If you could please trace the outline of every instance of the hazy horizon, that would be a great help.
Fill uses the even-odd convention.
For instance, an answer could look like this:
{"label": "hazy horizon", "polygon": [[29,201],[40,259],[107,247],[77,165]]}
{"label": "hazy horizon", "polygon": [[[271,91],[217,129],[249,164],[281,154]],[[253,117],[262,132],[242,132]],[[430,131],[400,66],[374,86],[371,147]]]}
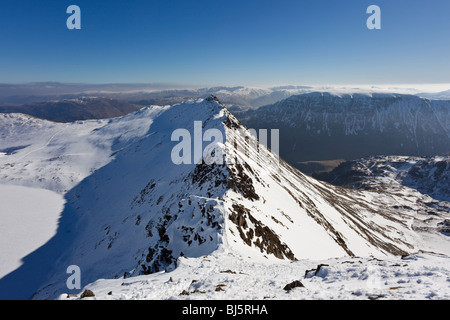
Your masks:
{"label": "hazy horizon", "polygon": [[327,83],[323,84],[303,83],[276,83],[263,85],[240,83],[225,83],[195,84],[165,83],[151,82],[147,83],[131,82],[106,82],[102,83],[80,82],[41,81],[40,81],[35,81],[31,82],[20,82],[16,83],[0,82],[0,86],[32,87],[33,86],[41,87],[50,89],[54,87],[81,87],[85,90],[100,88],[111,87],[115,87],[120,92],[140,90],[148,90],[152,91],[167,90],[191,90],[213,88],[237,88],[272,89],[315,89],[322,90],[331,89],[358,90],[388,90],[389,92],[394,89],[422,92],[440,92],[450,90],[450,83],[377,83],[369,84],[363,83],[357,84],[353,83],[347,84],[339,84]]}

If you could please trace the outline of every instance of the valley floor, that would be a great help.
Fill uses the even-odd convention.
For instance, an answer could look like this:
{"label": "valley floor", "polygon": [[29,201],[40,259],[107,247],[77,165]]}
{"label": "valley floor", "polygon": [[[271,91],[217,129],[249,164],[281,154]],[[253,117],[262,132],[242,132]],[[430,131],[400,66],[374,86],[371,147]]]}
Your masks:
{"label": "valley floor", "polygon": [[[450,257],[431,253],[420,253],[403,258],[393,257],[381,260],[374,258],[336,258],[323,261],[271,262],[257,262],[242,258],[232,253],[219,252],[212,255],[196,258],[180,258],[180,266],[173,271],[129,278],[111,279],[100,279],[84,287],[79,293],[89,288],[96,296],[84,299],[144,299],[169,300],[174,299],[231,300],[253,300],[274,299],[278,300],[305,299],[360,299],[364,300],[371,299],[405,300],[414,299],[450,299]],[[297,280],[304,286],[290,290],[285,290],[286,285]],[[67,294],[62,294],[58,299],[80,299],[80,294],[75,297],[68,298]]]}

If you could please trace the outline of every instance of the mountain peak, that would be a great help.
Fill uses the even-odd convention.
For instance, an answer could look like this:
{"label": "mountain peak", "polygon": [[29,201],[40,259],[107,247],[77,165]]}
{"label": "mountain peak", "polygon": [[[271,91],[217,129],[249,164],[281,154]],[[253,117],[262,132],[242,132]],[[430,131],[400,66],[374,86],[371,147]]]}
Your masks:
{"label": "mountain peak", "polygon": [[[215,253],[230,253],[258,261],[278,262],[282,260],[321,259],[346,256],[401,255],[417,249],[417,236],[408,223],[414,212],[393,218],[398,213],[392,208],[389,197],[369,201],[356,191],[342,189],[307,177],[286,163],[255,139],[226,108],[219,108],[220,101],[213,95],[202,101],[190,101],[159,110],[146,133],[117,150],[110,162],[94,171],[65,195],[66,205],[61,217],[57,234],[45,245],[33,254],[33,261],[48,261],[48,277],[40,276],[42,288],[35,298],[52,298],[65,291],[66,269],[59,266],[78,265],[83,272],[83,281],[92,282],[100,278],[114,278],[174,270],[178,265],[180,257],[195,258]],[[182,142],[172,140],[174,131],[181,128],[183,135],[193,135],[183,152],[195,154],[197,149],[211,142],[206,135],[196,135],[194,130],[199,129],[198,121],[203,132],[221,133],[225,139],[218,143],[220,149],[225,150],[225,161],[221,163],[175,163],[170,159],[175,146]],[[127,128],[133,127],[131,115]],[[106,125],[118,125],[117,120]]]}
{"label": "mountain peak", "polygon": [[216,96],[212,94],[207,98],[204,100],[208,102],[212,102],[214,101],[218,103],[223,106],[223,105],[217,97],[218,96]]}

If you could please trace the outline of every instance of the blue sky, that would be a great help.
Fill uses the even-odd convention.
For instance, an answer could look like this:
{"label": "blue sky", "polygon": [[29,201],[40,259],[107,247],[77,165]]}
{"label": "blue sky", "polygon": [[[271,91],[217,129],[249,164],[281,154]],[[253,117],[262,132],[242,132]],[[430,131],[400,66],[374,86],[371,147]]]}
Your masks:
{"label": "blue sky", "polygon": [[[446,0],[346,0],[340,1],[302,0],[238,0],[219,1],[215,0],[106,1],[94,0],[2,0],[0,4],[0,83],[19,83],[41,81],[53,81],[75,83],[168,83],[191,85],[259,85],[307,84],[357,84],[450,83],[450,1]],[[366,29],[366,8],[372,4],[381,6],[382,30]],[[67,6],[75,4],[81,8],[81,30],[68,30],[66,26]]]}

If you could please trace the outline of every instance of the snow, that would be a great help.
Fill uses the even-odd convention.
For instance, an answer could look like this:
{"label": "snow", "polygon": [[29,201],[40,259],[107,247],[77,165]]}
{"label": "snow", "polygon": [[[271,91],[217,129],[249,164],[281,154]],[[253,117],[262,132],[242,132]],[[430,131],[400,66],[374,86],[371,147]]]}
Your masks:
{"label": "snow", "polygon": [[0,114],[0,151],[13,148],[14,151],[9,154],[5,152],[0,158],[0,183],[26,186],[51,190],[63,194],[69,190],[93,172],[111,161],[116,153],[120,151],[132,142],[145,136],[154,118],[167,107],[152,106],[123,117],[113,119],[81,121],[70,123],[58,123],[42,120],[19,114]]}
{"label": "snow", "polygon": [[21,259],[44,244],[56,234],[57,224],[64,205],[64,200],[62,196],[54,192],[47,190],[19,186],[5,185],[0,185],[0,279],[4,276],[17,268],[22,264]]}
{"label": "snow", "polygon": [[[171,272],[161,272],[154,274],[129,278],[111,279],[101,279],[86,285],[76,293],[78,297],[69,297],[64,293],[57,297],[62,300],[80,300],[80,293],[87,289],[93,291],[95,295],[92,300],[178,299],[213,300],[249,300],[278,299],[289,300],[352,299],[356,300],[379,299],[407,299],[415,300],[419,299],[446,300],[450,299],[450,257],[426,253],[419,253],[403,259],[397,257],[380,260],[370,257],[339,258],[323,260],[305,260],[288,263],[272,263],[255,261],[232,252],[218,252],[208,256],[196,258],[182,258],[179,267]],[[286,284],[299,280],[305,286],[289,291],[283,290]],[[324,265],[315,276],[315,271],[320,264]],[[215,291],[219,284],[223,291]],[[305,272],[313,269],[306,277]]]}
{"label": "snow", "polygon": [[[50,190],[64,196],[65,203],[56,232],[53,224],[52,233],[48,232],[44,244],[24,258],[24,264],[0,280],[0,297],[47,299],[65,298],[66,291],[67,266],[75,264],[80,267],[83,287],[91,288],[98,298],[136,299],[147,298],[167,299],[178,298],[182,291],[204,291],[186,297],[235,299],[292,298],[325,298],[331,295],[343,298],[366,298],[376,292],[371,288],[367,289],[368,267],[378,268],[391,279],[391,264],[398,262],[400,254],[434,247],[436,240],[449,244],[445,236],[416,232],[411,223],[413,212],[396,212],[392,207],[396,203],[408,204],[416,199],[413,194],[410,201],[399,195],[367,193],[357,190],[345,190],[315,180],[296,171],[263,146],[257,148],[252,137],[248,142],[237,128],[242,129],[237,119],[213,99],[190,101],[172,106],[144,108],[130,115],[116,119],[58,124],[18,115],[0,115],[0,150],[13,150],[0,158],[0,182],[12,190],[14,184]],[[194,132],[194,121],[202,121],[204,131],[217,128],[227,140],[218,146],[226,151],[225,164],[216,166],[176,165],[170,159],[171,151],[176,142],[171,141],[171,133],[179,127]],[[434,255],[421,255],[407,261],[412,267],[405,275],[420,273],[420,267],[441,268],[431,278],[431,287],[448,276],[448,258]],[[448,280],[432,292],[420,291],[419,296],[438,298],[448,297]],[[308,291],[298,288],[287,294],[281,288],[294,280],[303,280]],[[330,264],[316,277],[302,279],[305,272],[321,263]],[[392,298],[390,286],[396,285],[388,281],[383,294]],[[224,291],[214,290],[219,283],[226,284]],[[382,258],[385,264],[380,266],[372,257]],[[405,282],[407,276],[397,279]],[[17,223],[15,230],[23,227]]]}

